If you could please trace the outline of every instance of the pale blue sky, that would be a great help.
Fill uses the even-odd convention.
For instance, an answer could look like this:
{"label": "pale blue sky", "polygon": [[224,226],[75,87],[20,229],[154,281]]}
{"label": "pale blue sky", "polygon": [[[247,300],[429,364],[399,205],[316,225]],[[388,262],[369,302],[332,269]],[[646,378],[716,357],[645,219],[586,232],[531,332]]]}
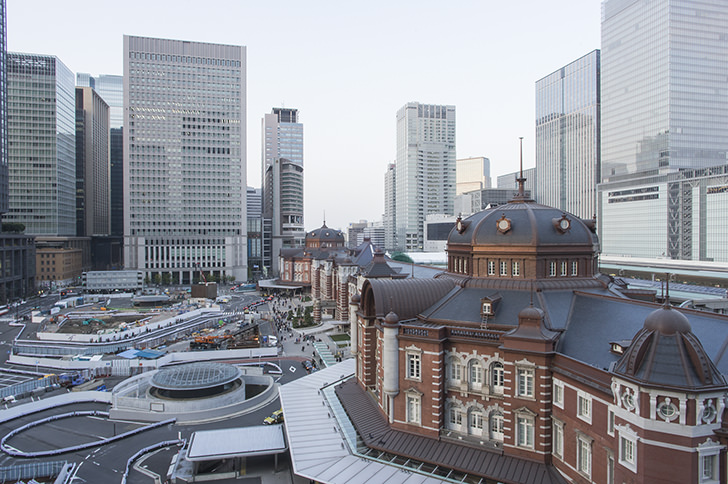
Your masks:
{"label": "pale blue sky", "polygon": [[258,1],[119,0],[112,1],[7,0],[9,51],[57,55],[72,71],[99,74],[123,74],[122,45],[123,34],[241,45],[247,46],[247,141],[248,185],[260,187],[260,119],[275,106],[299,108],[304,130],[305,220],[307,231],[320,226],[325,212],[328,226],[343,229],[351,222],[380,219],[383,211],[383,181],[387,164],[396,158],[395,112],[408,101],[457,106],[457,157],[489,156],[493,177],[518,169],[518,136],[524,136],[524,167],[534,166],[534,82],[600,46],[600,0],[587,0],[375,1],[364,2],[279,0],[274,2]]}

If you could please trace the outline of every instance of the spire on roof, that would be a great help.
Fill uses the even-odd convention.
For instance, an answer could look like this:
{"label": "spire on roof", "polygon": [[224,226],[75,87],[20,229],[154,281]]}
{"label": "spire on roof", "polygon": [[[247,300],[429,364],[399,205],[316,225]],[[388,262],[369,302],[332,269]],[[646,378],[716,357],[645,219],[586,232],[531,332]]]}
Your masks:
{"label": "spire on roof", "polygon": [[533,200],[526,197],[525,192],[525,183],[526,179],[523,175],[523,137],[519,137],[520,143],[520,167],[519,176],[516,180],[518,184],[518,193],[514,197],[512,201],[517,202],[533,202]]}

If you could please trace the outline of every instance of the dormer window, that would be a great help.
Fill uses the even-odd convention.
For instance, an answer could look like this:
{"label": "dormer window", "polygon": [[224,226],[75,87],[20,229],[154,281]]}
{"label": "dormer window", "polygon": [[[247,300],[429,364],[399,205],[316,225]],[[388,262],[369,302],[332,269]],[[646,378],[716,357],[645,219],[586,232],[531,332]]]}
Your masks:
{"label": "dormer window", "polygon": [[492,303],[489,301],[484,301],[482,304],[482,315],[492,316],[493,314],[492,307]]}

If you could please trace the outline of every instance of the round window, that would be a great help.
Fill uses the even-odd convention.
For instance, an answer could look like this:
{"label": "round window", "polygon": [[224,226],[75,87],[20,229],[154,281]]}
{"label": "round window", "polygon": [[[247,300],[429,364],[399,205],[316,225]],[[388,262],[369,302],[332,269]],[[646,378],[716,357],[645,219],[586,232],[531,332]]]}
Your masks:
{"label": "round window", "polygon": [[702,418],[703,422],[708,423],[712,422],[714,420],[717,413],[715,408],[711,403],[706,406],[703,410],[702,414]]}
{"label": "round window", "polygon": [[657,408],[658,415],[662,418],[666,420],[672,420],[676,418],[678,413],[677,407],[667,399],[667,400],[660,403]]}

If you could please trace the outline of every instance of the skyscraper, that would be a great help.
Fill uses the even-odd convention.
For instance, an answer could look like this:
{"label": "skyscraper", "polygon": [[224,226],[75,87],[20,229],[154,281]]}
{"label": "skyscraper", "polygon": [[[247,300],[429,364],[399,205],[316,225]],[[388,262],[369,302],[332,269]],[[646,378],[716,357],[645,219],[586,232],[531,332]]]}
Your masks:
{"label": "skyscraper", "polygon": [[455,106],[421,104],[417,102],[409,102],[397,112],[396,200],[395,219],[396,248],[405,251],[423,251],[425,217],[430,214],[453,214],[456,183],[456,133]]}
{"label": "skyscraper", "polygon": [[456,160],[456,195],[458,195],[475,190],[486,189],[491,187],[490,169],[490,162],[489,158],[483,157],[470,157]]}
{"label": "skyscraper", "polygon": [[247,281],[246,203],[246,108],[245,47],[172,40],[124,36],[124,173],[125,197],[124,260],[126,268],[141,270],[153,278],[169,273],[174,282],[190,283],[202,270],[216,278],[231,277]]}
{"label": "skyscraper", "polygon": [[536,191],[539,203],[555,207],[585,218],[596,216],[596,187],[600,172],[599,128],[600,122],[599,88],[600,68],[600,50],[595,50],[536,82]]}
{"label": "skyscraper", "polygon": [[[728,36],[728,3],[723,1],[661,0],[606,0],[602,9],[601,147],[602,181],[598,192],[600,208],[599,229],[604,254],[708,260],[711,249],[706,245],[725,236],[713,233],[726,223],[706,223],[719,215],[709,213],[715,197],[721,197],[722,177],[710,177],[704,169],[725,164],[728,151]],[[696,170],[696,175],[690,183],[677,182],[675,175],[679,170]]]}
{"label": "skyscraper", "polygon": [[0,214],[5,214],[8,210],[8,140],[7,123],[8,119],[7,112],[7,64],[6,60],[7,54],[6,10],[5,0],[1,0],[0,3],[0,107]]}
{"label": "skyscraper", "polygon": [[109,132],[109,108],[102,98],[91,87],[76,87],[76,196],[77,236],[105,236],[110,234]]}
{"label": "skyscraper", "polygon": [[305,236],[303,216],[303,125],[299,121],[297,109],[285,108],[273,108],[271,113],[264,115],[262,122],[262,154],[263,218],[271,221],[271,226],[272,274],[278,274],[278,257],[281,248],[303,247]]}
{"label": "skyscraper", "polygon": [[111,236],[123,236],[123,138],[123,76],[117,75],[101,75],[94,77],[87,73],[76,73],[76,86],[91,87],[98,93],[109,106],[110,116],[109,124],[110,128],[109,140],[111,207]]}
{"label": "skyscraper", "polygon": [[[31,291],[35,293],[35,246],[33,237],[18,233],[3,233],[0,229],[0,259],[3,264],[3,269],[0,273],[0,304],[5,304],[14,299],[27,296]],[[7,51],[6,8],[6,0],[0,0],[0,216],[8,212],[9,198],[8,140]]]}
{"label": "skyscraper", "polygon": [[7,59],[8,85],[8,125],[10,190],[9,195],[9,212],[3,217],[6,221],[24,223],[26,233],[32,235],[59,236],[76,236],[75,201],[76,182],[75,137],[75,89],[73,73],[56,56],[15,53],[9,53]]}
{"label": "skyscraper", "polygon": [[394,250],[396,246],[396,217],[395,213],[396,207],[396,163],[389,163],[384,178],[384,212],[383,217],[384,239],[384,248],[387,250]]}
{"label": "skyscraper", "polygon": [[100,75],[96,77],[86,73],[77,73],[76,78],[76,85],[80,87],[91,87],[97,92],[110,107],[110,128],[119,128],[123,126],[123,110],[124,106],[123,101],[123,76],[117,75]]}

